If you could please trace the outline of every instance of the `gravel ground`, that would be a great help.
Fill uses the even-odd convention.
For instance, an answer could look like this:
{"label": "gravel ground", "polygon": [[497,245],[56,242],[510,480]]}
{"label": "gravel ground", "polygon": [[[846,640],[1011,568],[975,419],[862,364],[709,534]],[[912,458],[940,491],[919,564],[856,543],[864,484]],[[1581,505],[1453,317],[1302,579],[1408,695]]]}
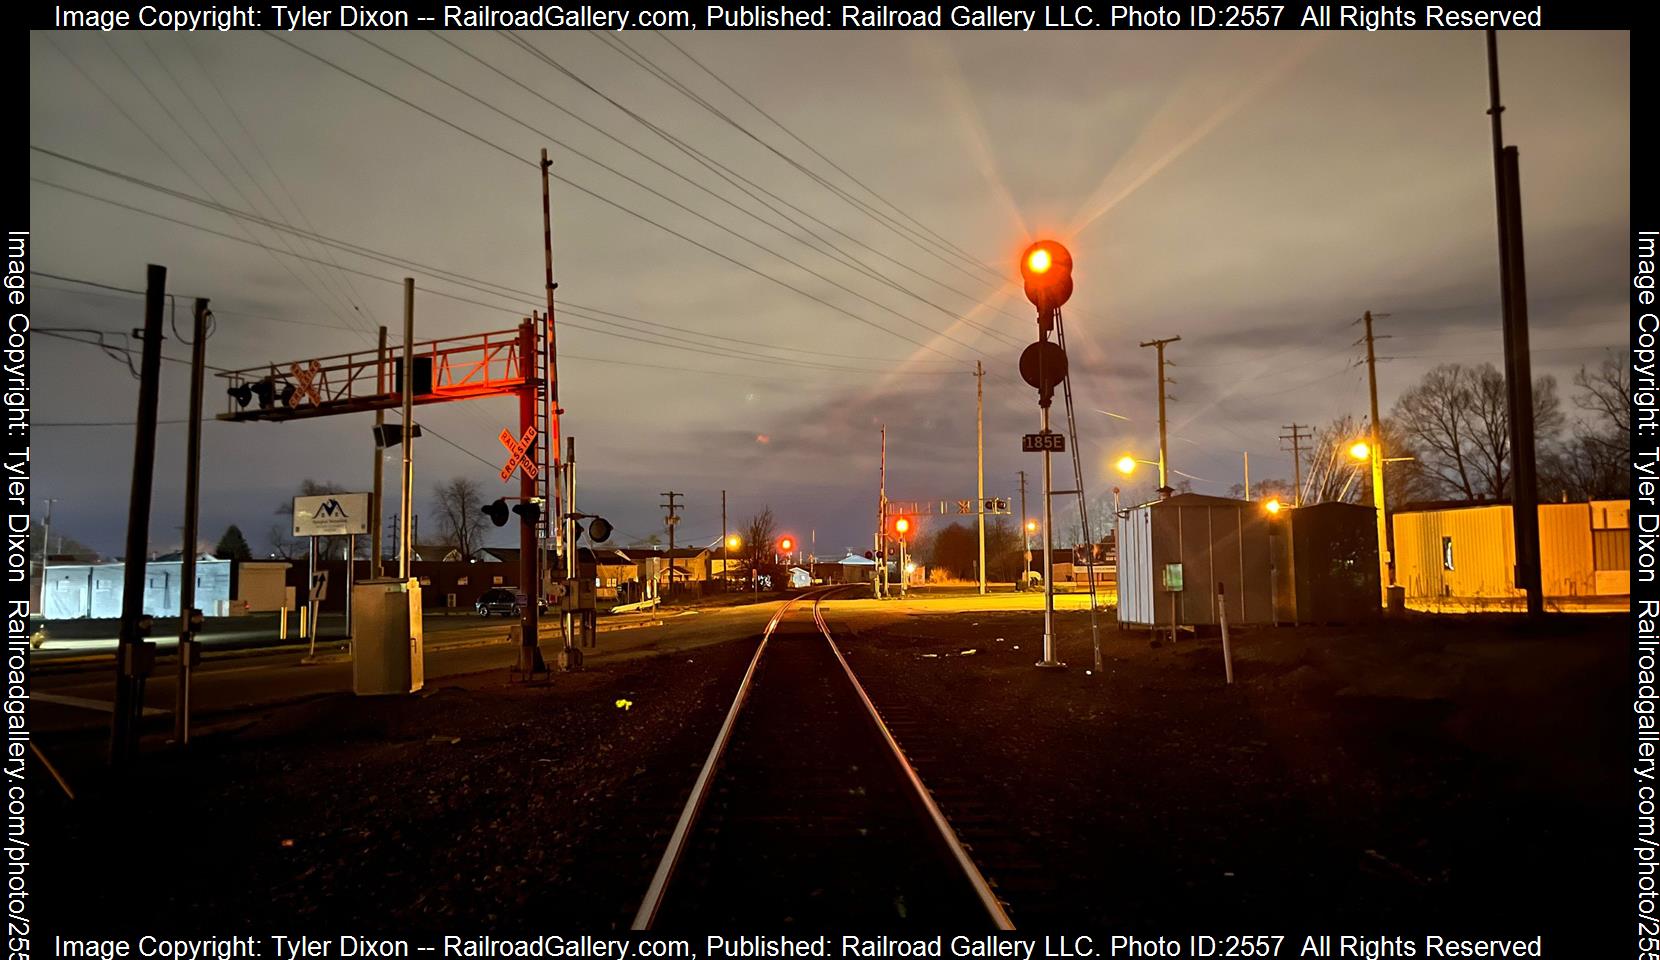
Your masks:
{"label": "gravel ground", "polygon": [[1058,649],[1068,671],[1038,671],[1042,626],[1031,615],[991,613],[890,622],[855,613],[830,620],[859,674],[939,801],[1024,929],[1276,934],[1457,932],[1496,937],[1546,935],[1547,955],[1599,957],[1598,944],[1628,944],[1624,783],[1627,740],[1620,696],[1627,674],[1625,618],[1575,618],[1533,634],[1501,619],[1421,619],[1373,629],[1292,628],[1233,631],[1237,683],[1226,686],[1219,639],[1189,639],[1152,648],[1146,635],[1102,631],[1106,675],[1092,677],[1087,617],[1063,615]]}
{"label": "gravel ground", "polygon": [[121,785],[91,780],[98,737],[56,747],[81,796],[71,807],[44,778],[32,783],[36,910],[43,925],[38,932],[108,933],[433,932],[626,929],[754,645],[740,640],[665,657],[606,664],[540,685],[509,687],[502,672],[447,680],[413,698],[359,699],[337,694],[251,716],[196,740],[190,764],[163,750],[149,754],[131,782]]}

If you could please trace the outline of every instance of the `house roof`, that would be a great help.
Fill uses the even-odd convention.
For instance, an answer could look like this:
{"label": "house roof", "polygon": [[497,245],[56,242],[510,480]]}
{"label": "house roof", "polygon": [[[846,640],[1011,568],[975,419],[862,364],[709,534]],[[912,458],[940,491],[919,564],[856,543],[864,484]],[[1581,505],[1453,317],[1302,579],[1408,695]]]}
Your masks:
{"label": "house roof", "polygon": [[849,552],[847,556],[838,561],[833,561],[842,565],[853,566],[876,566],[876,561]]}
{"label": "house roof", "polygon": [[710,548],[704,547],[679,547],[671,551],[657,547],[628,547],[628,551],[633,555],[645,554],[652,556],[676,559],[695,559],[706,555],[710,552]]}

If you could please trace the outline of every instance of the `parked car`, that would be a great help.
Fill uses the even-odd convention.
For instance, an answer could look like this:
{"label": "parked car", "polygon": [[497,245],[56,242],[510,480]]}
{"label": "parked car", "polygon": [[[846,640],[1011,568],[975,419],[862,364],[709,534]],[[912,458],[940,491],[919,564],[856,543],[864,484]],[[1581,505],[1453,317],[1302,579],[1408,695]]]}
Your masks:
{"label": "parked car", "polygon": [[[520,617],[525,595],[512,588],[494,588],[484,592],[476,602],[475,607],[479,615],[484,616],[499,615],[505,617]],[[538,614],[546,613],[548,608],[545,600],[538,604]]]}

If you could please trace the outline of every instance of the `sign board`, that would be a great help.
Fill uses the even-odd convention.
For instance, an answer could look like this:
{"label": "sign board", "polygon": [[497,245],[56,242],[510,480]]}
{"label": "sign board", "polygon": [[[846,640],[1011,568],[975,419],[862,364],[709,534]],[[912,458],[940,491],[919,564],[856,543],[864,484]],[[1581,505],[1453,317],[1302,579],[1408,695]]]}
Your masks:
{"label": "sign board", "polygon": [[1022,440],[1022,452],[1066,452],[1066,434],[1051,431],[1024,434]]}
{"label": "sign board", "polygon": [[522,469],[525,477],[534,480],[537,476],[538,471],[535,460],[525,456],[532,451],[537,435],[537,428],[533,425],[526,427],[523,437],[516,440],[511,432],[505,428],[498,436],[499,441],[507,449],[509,456],[500,474],[501,481],[508,482],[516,469]]}
{"label": "sign board", "polygon": [[[885,502],[883,527],[887,527],[888,518],[900,516],[915,516],[932,514],[947,515],[974,515],[976,501],[970,498],[957,500],[923,501],[889,500]],[[1012,514],[1011,500],[1007,498],[985,498],[982,502],[982,512],[989,514]]]}
{"label": "sign board", "polygon": [[1183,588],[1183,569],[1181,563],[1166,563],[1163,569],[1163,585],[1166,590],[1172,592],[1181,592]]}
{"label": "sign board", "polygon": [[327,571],[315,571],[311,577],[311,586],[309,596],[310,601],[316,603],[321,602],[327,599],[327,591],[329,576]]}
{"label": "sign board", "polygon": [[371,513],[370,493],[342,493],[295,497],[293,501],[293,535],[297,537],[366,534]]}

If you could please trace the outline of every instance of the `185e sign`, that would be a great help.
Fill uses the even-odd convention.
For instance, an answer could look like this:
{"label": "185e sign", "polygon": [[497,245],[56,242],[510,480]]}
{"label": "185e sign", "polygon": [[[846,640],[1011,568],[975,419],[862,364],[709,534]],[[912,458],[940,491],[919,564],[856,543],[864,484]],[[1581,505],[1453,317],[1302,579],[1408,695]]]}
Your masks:
{"label": "185e sign", "polygon": [[1053,432],[1042,432],[1022,435],[1022,452],[1066,452],[1066,438],[1064,434]]}

